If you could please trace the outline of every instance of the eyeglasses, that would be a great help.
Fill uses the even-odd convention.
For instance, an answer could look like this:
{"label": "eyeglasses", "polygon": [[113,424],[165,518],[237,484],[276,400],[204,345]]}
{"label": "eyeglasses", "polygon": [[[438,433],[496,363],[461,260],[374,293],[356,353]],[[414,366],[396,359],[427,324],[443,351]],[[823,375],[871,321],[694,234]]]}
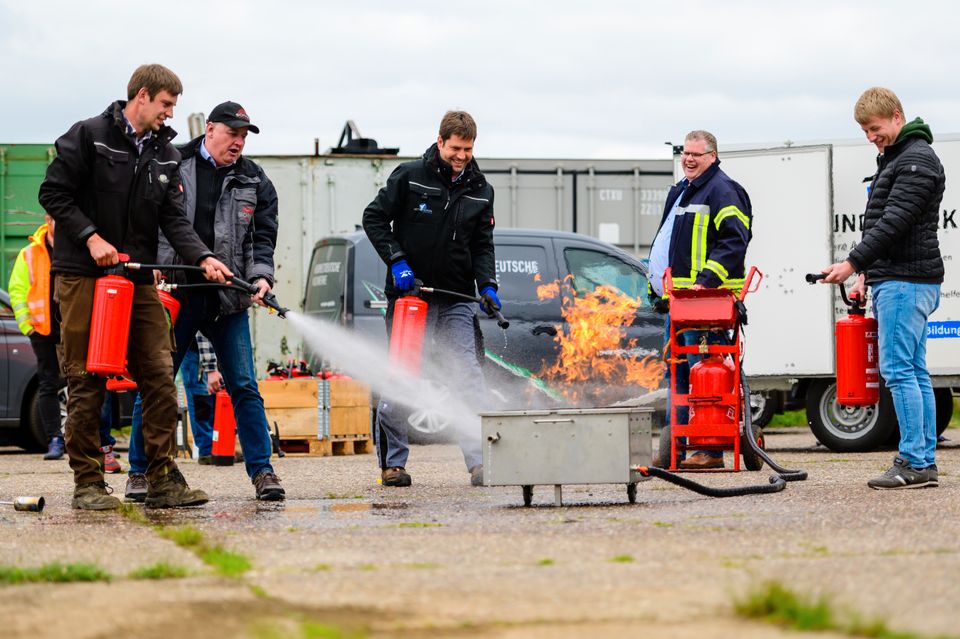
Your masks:
{"label": "eyeglasses", "polygon": [[693,152],[683,151],[680,153],[681,157],[688,157],[698,159],[702,157],[711,153],[715,153],[715,151],[709,151],[701,153]]}

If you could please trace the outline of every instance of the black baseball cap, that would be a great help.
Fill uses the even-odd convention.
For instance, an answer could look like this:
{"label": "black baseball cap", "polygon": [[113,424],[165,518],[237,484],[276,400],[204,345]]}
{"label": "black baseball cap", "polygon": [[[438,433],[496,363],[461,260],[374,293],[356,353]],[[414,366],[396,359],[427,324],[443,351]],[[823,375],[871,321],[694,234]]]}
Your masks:
{"label": "black baseball cap", "polygon": [[244,108],[236,102],[228,101],[215,106],[210,115],[207,122],[217,122],[225,124],[232,128],[246,128],[251,132],[255,134],[259,134],[259,128],[251,123],[249,116]]}

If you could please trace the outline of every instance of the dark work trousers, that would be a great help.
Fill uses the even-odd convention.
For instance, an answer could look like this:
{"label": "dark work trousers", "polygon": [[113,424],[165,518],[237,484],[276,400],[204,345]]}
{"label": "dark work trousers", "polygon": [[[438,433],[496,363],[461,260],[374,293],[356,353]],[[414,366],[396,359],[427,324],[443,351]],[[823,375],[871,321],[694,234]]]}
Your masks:
{"label": "dark work trousers", "polygon": [[37,360],[38,394],[38,406],[40,418],[47,441],[62,435],[58,393],[63,384],[58,360],[57,347],[59,339],[59,330],[52,330],[50,335],[42,335],[36,332],[30,334],[29,338]]}
{"label": "dark work trousers", "polygon": [[[66,448],[77,484],[103,481],[103,455],[100,451],[99,418],[105,391],[105,377],[86,372],[86,364],[92,307],[96,278],[64,274],[59,274],[56,280],[56,290],[61,316],[60,363],[68,384],[67,420],[65,426]],[[172,355],[173,341],[168,319],[153,285],[136,285],[133,299],[127,356],[129,372],[136,381],[143,400],[143,429],[147,461],[147,479],[152,482],[177,469],[174,459],[178,406],[176,388],[174,384]]]}

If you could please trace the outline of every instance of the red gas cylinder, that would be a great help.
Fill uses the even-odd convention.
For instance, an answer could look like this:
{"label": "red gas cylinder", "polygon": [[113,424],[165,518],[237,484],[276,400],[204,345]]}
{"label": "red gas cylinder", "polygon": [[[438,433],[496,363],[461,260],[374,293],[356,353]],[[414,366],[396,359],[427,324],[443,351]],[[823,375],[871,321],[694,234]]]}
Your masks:
{"label": "red gas cylinder", "polygon": [[225,466],[234,464],[236,429],[235,417],[231,399],[228,393],[223,389],[216,394],[213,430],[212,456],[214,465]]}
{"label": "red gas cylinder", "polygon": [[879,376],[877,323],[876,319],[866,317],[864,309],[851,306],[847,315],[836,322],[835,330],[836,350],[837,402],[845,406],[864,406],[876,404],[879,400]]}
{"label": "red gas cylinder", "polygon": [[120,375],[125,372],[132,306],[134,293],[134,284],[126,278],[118,275],[107,275],[96,280],[91,319],[86,368],[89,372],[105,375]]}
{"label": "red gas cylinder", "polygon": [[415,296],[403,296],[395,302],[390,341],[390,354],[391,362],[404,368],[413,374],[419,374],[421,368],[422,354],[425,334],[428,305],[424,300]]}
{"label": "red gas cylinder", "polygon": [[735,367],[732,361],[718,354],[709,354],[691,368],[689,377],[690,391],[688,398],[690,404],[690,425],[715,425],[732,423],[734,416],[729,405],[721,403],[722,395],[734,392]]}
{"label": "red gas cylinder", "polygon": [[163,305],[170,317],[171,325],[175,325],[180,309],[180,303],[169,293],[162,290],[158,290],[158,296],[162,305]]}

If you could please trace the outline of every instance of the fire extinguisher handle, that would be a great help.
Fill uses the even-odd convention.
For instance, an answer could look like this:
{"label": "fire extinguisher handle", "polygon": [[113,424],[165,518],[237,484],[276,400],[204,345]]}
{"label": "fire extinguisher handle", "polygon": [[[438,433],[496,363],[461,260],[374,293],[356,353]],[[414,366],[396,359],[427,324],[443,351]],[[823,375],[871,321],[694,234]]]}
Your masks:
{"label": "fire extinguisher handle", "polygon": [[[757,291],[765,275],[755,266],[752,266],[749,271],[745,280],[744,285],[739,298],[742,302],[748,293],[752,293]],[[752,286],[754,277],[759,275],[759,279],[756,283],[756,286]]]}
{"label": "fire extinguisher handle", "polygon": [[813,284],[820,280],[824,279],[827,275],[823,273],[809,273],[804,276],[807,283]]}

